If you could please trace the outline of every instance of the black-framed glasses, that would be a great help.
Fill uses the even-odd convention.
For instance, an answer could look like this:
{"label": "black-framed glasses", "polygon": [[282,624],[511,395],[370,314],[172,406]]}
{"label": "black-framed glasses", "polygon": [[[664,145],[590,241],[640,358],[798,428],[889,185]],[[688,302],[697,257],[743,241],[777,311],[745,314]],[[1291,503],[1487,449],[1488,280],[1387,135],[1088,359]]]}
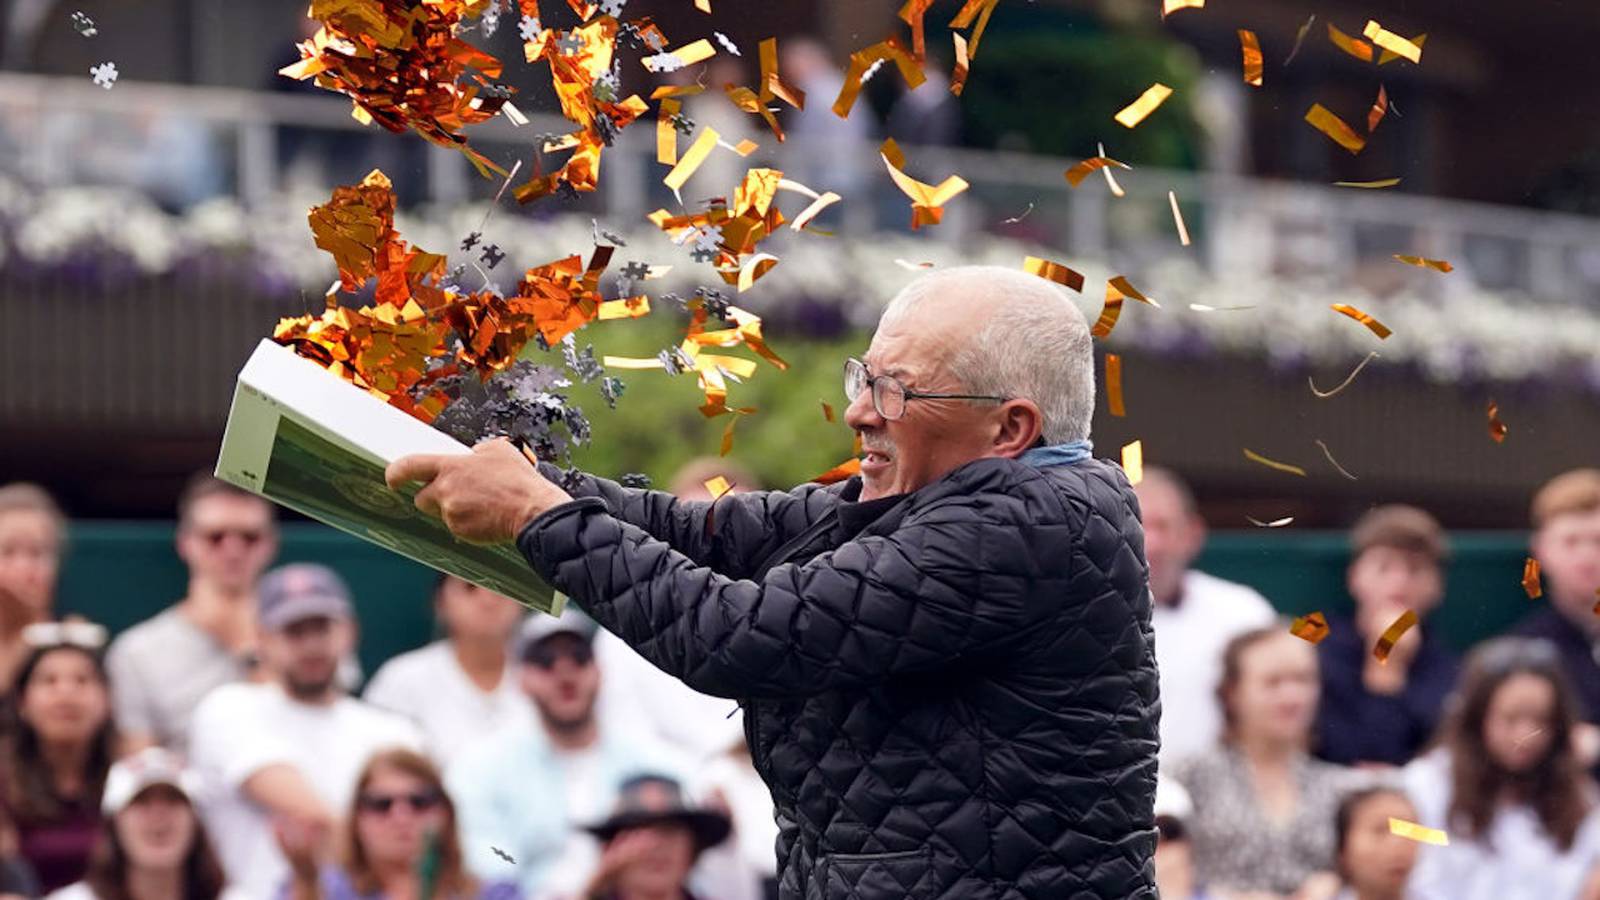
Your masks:
{"label": "black-framed glasses", "polygon": [[362,811],[379,815],[387,815],[398,804],[408,806],[414,813],[426,813],[438,807],[443,799],[440,793],[433,791],[396,794],[362,794],[357,801],[358,808]]}
{"label": "black-framed glasses", "polygon": [[907,401],[917,399],[973,400],[1005,403],[1013,398],[1003,396],[923,392],[906,388],[900,381],[889,375],[871,375],[864,362],[855,358],[848,358],[844,365],[844,384],[846,398],[853,403],[866,389],[871,388],[874,407],[878,414],[886,420],[897,420],[904,415]]}

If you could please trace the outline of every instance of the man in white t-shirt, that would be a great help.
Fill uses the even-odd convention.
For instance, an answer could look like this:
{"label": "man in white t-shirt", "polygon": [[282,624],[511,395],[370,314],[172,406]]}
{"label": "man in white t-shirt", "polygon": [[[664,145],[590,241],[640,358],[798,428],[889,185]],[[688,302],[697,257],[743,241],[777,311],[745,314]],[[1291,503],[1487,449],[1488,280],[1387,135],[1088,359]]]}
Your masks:
{"label": "man in white t-shirt", "polygon": [[395,657],[380,667],[363,693],[367,703],[407,717],[420,727],[433,759],[443,767],[459,752],[508,727],[526,727],[532,723],[532,710],[519,685],[518,669],[512,658],[510,643],[526,610],[513,600],[448,574],[440,579],[434,598],[435,612],[447,638]]}
{"label": "man in white t-shirt", "polygon": [[321,831],[345,814],[360,770],[377,750],[398,746],[420,749],[422,741],[415,727],[403,718],[377,709],[345,695],[338,678],[340,662],[354,646],[355,628],[348,590],[333,570],[314,564],[292,564],[273,570],[262,579],[257,594],[262,663],[273,679],[269,682],[228,684],[214,690],[197,706],[190,728],[191,765],[208,781],[209,795],[201,811],[230,881],[250,896],[264,900],[275,897],[288,871],[273,831],[280,826]]}
{"label": "man in white t-shirt", "polygon": [[1174,472],[1158,467],[1145,467],[1143,479],[1135,488],[1140,505],[1154,606],[1152,620],[1162,702],[1160,766],[1165,769],[1184,756],[1213,747],[1220,735],[1221,719],[1215,692],[1220,675],[1222,649],[1236,635],[1273,623],[1276,614],[1268,601],[1253,588],[1211,576],[1189,567],[1204,545],[1207,531],[1189,487]]}
{"label": "man in white t-shirt", "polygon": [[638,774],[657,773],[682,778],[684,765],[659,740],[596,715],[596,701],[602,677],[594,655],[595,624],[569,604],[559,618],[539,614],[526,620],[517,647],[521,685],[536,714],[533,727],[502,733],[454,756],[446,781],[456,807],[466,861],[476,876],[486,880],[516,878],[529,898],[580,886],[598,857],[598,848],[580,826],[605,817],[623,782]]}

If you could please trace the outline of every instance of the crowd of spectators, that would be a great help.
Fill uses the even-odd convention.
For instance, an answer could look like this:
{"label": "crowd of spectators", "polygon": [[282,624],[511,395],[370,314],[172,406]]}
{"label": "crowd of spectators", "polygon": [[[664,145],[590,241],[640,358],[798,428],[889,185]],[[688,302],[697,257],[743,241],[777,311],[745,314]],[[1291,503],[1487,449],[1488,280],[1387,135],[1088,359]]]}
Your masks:
{"label": "crowd of spectators", "polygon": [[[570,606],[559,616],[526,615],[518,604],[451,576],[439,579],[433,601],[441,639],[388,660],[364,683],[354,655],[360,629],[349,588],[333,568],[304,562],[278,566],[275,515],[265,500],[199,475],[178,499],[176,549],[189,574],[186,596],[112,640],[99,624],[55,616],[54,593],[67,522],[48,494],[31,485],[0,486],[0,703],[0,898],[48,896],[60,900],[363,900],[604,898],[608,900],[763,900],[776,895],[772,805],[746,751],[737,703],[698,694],[658,671]],[[1548,598],[1511,634],[1484,641],[1461,660],[1428,626],[1443,601],[1450,540],[1430,514],[1410,506],[1377,506],[1352,527],[1346,584],[1353,609],[1316,645],[1293,634],[1261,593],[1192,569],[1207,536],[1191,491],[1176,473],[1152,467],[1137,488],[1145,527],[1163,705],[1156,870],[1166,900],[1600,900],[1600,614],[1600,470],[1575,470],[1550,481],[1534,498],[1532,546]],[[744,487],[755,480],[722,462],[689,468],[671,487],[681,499],[705,499],[704,480],[717,473]],[[1420,618],[1381,661],[1373,651],[1381,633],[1407,609]],[[1418,840],[1410,824],[1446,833],[1447,846]]]}

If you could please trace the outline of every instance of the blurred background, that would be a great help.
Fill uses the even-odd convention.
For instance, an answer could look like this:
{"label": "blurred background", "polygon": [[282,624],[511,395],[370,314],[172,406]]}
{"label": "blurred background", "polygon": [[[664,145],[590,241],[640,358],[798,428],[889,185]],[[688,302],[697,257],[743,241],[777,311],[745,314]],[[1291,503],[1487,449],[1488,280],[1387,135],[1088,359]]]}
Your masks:
{"label": "blurred background", "polygon": [[[705,80],[756,83],[755,43],[779,36],[786,76],[812,93],[805,113],[780,112],[791,139],[783,145],[714,90],[686,105],[695,121],[763,144],[748,161],[719,152],[684,189],[684,200],[728,193],[747,165],[768,164],[845,200],[819,220],[832,236],[787,233],[771,243],[782,262],[737,303],[763,315],[770,345],[792,365],[734,386],[729,404],[760,409],[738,424],[731,456],[771,487],[802,482],[850,455],[849,429],[824,419],[824,402],[842,413],[841,359],[864,348],[879,309],[926,262],[1019,265],[1027,254],[1064,262],[1089,276],[1081,307],[1093,320],[1106,276],[1124,274],[1163,307],[1130,304],[1104,350],[1122,355],[1128,415],[1097,414],[1094,438],[1103,457],[1139,438],[1146,457],[1188,477],[1214,531],[1206,567],[1259,586],[1283,608],[1306,610],[1336,594],[1345,546],[1334,534],[1375,502],[1415,502],[1464,535],[1454,576],[1486,631],[1514,617],[1529,495],[1549,476],[1594,461],[1600,435],[1600,98],[1592,2],[1240,0],[1161,18],[1156,0],[1045,0],[999,4],[959,101],[939,82],[952,62],[945,25],[960,4],[936,2],[928,15],[932,86],[909,94],[891,66],[875,75],[848,121],[827,111],[849,53],[901,29],[892,0],[718,1],[714,19],[677,0],[630,0],[627,16],[653,15],[676,47],[720,30],[745,52],[717,56]],[[210,1],[5,0],[0,16],[0,481],[39,481],[78,519],[77,547],[124,548],[125,564],[169,538],[173,498],[186,476],[213,464],[238,367],[281,316],[317,310],[335,268],[313,245],[305,209],[378,166],[391,176],[404,206],[400,233],[420,247],[448,253],[481,221],[500,182],[480,179],[460,155],[353,121],[348,100],[276,75],[308,31],[303,0]],[[629,241],[617,258],[676,266],[651,292],[724,285],[642,220],[670,203],[647,120],[607,151],[598,193],[495,207],[483,236],[509,253],[497,276],[589,249],[592,220]],[[578,463],[600,475],[642,472],[661,482],[690,457],[717,453],[725,421],[701,418],[693,380],[633,371],[616,410],[575,389],[596,427]],[[529,126],[495,120],[471,132],[473,144],[500,162],[532,164],[533,134],[562,130],[544,70],[523,64],[512,14],[468,39],[503,58]],[[935,183],[956,172],[973,184],[935,228],[910,232],[908,205],[876,160],[884,136],[906,147],[911,175]],[[651,355],[680,336],[686,319],[668,303],[647,320],[597,324],[578,336],[602,354]],[[1369,17],[1406,36],[1427,35],[1424,65],[1361,63],[1328,42],[1328,23],[1356,35]],[[1302,121],[1313,102],[1362,123],[1381,83],[1393,106],[1359,157],[1350,155]],[[1061,173],[1100,145],[1129,166],[1117,199],[1098,175],[1073,190]],[[1155,80],[1175,88],[1174,97],[1131,132],[1111,117]],[[285,553],[367,553],[314,525],[290,526]],[[1241,80],[1238,28],[1256,31],[1266,58],[1264,86]],[[1395,331],[1385,342],[1326,308],[1336,302],[1367,310]],[[1371,350],[1380,353],[1344,392],[1322,400],[1308,386],[1335,387]],[[182,590],[174,560],[150,558],[143,576]],[[1243,447],[1306,468],[1304,479],[1248,462]],[[1396,263],[1397,252],[1450,260],[1450,275]],[[1493,399],[1511,432],[1503,445],[1489,440],[1485,407]],[[88,69],[112,60],[121,76],[111,91],[92,83]],[[1194,245],[1178,243],[1167,192],[1178,198]],[[656,79],[629,63],[623,90],[645,92]],[[1331,182],[1402,178],[1397,188],[1358,191]],[[400,561],[378,555],[372,577],[400,580]],[[85,39],[68,20],[81,9],[99,31]],[[95,579],[68,565],[62,595],[71,606],[75,578]],[[1248,524],[1293,516],[1294,527],[1267,531]]]}

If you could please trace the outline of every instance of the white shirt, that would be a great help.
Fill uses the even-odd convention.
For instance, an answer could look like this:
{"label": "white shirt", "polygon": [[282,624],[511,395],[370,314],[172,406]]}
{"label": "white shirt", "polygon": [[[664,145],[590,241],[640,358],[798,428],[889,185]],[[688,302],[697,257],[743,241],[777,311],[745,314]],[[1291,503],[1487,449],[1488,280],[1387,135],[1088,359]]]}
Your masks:
{"label": "white shirt", "polygon": [[1152,615],[1162,705],[1160,767],[1167,770],[1181,758],[1213,748],[1220,735],[1222,721],[1215,692],[1221,673],[1222,650],[1238,634],[1272,624],[1276,615],[1270,603],[1254,589],[1191,569],[1185,573],[1180,600],[1175,608],[1156,603]]}
{"label": "white shirt", "polygon": [[397,746],[420,750],[422,741],[415,727],[404,719],[345,696],[325,707],[292,700],[277,684],[229,684],[212,691],[195,710],[191,728],[190,763],[207,780],[207,797],[200,807],[209,834],[230,881],[252,898],[274,898],[288,870],[277,845],[268,813],[242,793],[242,786],[252,775],[273,764],[288,764],[296,767],[335,816],[348,816],[352,793],[361,769],[375,752]]}
{"label": "white shirt", "polygon": [[533,724],[532,703],[520,689],[517,667],[509,659],[499,684],[493,691],[484,691],[465,673],[448,641],[440,641],[395,657],[378,669],[363,695],[366,702],[406,717],[419,726],[432,758],[444,768],[462,749],[470,748],[490,735],[509,727],[527,727]]}
{"label": "white shirt", "polygon": [[670,745],[676,751],[696,763],[715,757],[743,740],[743,719],[736,701],[701,694],[650,663],[616,636],[602,630],[595,638],[595,651],[603,676],[599,701],[601,719],[618,727],[642,729]]}
{"label": "white shirt", "polygon": [[[86,882],[80,881],[61,888],[46,896],[43,900],[102,900]],[[249,896],[231,885],[224,887],[219,896],[219,900],[252,900]]]}
{"label": "white shirt", "polygon": [[1405,788],[1419,812],[1419,824],[1447,831],[1451,842],[1445,847],[1424,844],[1410,883],[1411,894],[1420,900],[1561,900],[1578,897],[1588,876],[1600,862],[1600,808],[1592,810],[1580,827],[1572,846],[1563,852],[1544,829],[1535,812],[1526,805],[1501,807],[1490,826],[1486,841],[1450,831],[1445,818],[1453,795],[1449,752],[1438,749],[1412,762],[1402,770]]}

